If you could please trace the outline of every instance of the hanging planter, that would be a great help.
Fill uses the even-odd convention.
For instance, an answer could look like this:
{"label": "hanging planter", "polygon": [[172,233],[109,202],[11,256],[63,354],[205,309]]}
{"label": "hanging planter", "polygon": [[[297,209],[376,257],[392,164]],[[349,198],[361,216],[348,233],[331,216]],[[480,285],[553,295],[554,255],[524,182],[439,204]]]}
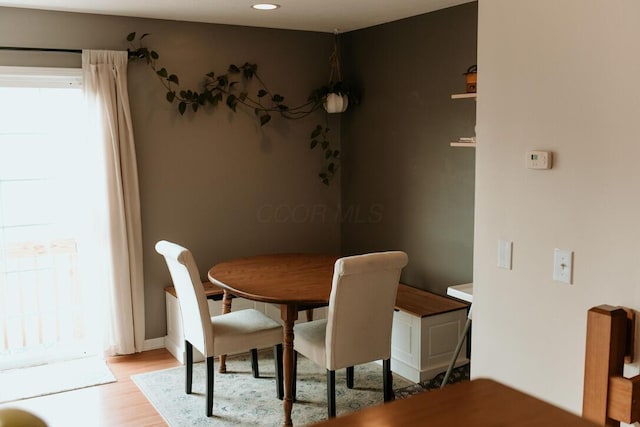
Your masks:
{"label": "hanging planter", "polygon": [[344,95],[340,93],[328,93],[323,104],[325,110],[329,113],[341,113],[347,110],[349,100],[348,95]]}
{"label": "hanging planter", "polygon": [[348,89],[341,80],[341,76],[339,60],[340,57],[338,47],[338,33],[336,29],[335,33],[334,44],[334,49],[330,58],[330,70],[329,85],[324,88],[325,92],[324,94],[323,106],[328,113],[340,113],[345,112],[349,104],[349,96]]}

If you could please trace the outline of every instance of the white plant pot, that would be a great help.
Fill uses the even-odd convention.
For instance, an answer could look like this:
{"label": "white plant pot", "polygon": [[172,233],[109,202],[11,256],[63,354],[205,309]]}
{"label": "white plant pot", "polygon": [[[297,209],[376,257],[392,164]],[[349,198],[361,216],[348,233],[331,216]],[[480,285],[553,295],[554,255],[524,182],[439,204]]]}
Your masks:
{"label": "white plant pot", "polygon": [[348,104],[348,96],[343,94],[335,93],[329,93],[326,97],[324,102],[324,106],[325,110],[329,113],[341,113],[347,110]]}

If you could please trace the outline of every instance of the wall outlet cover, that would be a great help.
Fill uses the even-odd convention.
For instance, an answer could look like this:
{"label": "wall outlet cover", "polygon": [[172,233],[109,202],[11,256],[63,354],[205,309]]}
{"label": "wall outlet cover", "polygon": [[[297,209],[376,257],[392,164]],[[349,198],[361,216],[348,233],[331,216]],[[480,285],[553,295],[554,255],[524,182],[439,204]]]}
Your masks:
{"label": "wall outlet cover", "polygon": [[498,261],[497,266],[504,269],[511,270],[512,268],[512,242],[504,240],[499,240],[498,245]]}

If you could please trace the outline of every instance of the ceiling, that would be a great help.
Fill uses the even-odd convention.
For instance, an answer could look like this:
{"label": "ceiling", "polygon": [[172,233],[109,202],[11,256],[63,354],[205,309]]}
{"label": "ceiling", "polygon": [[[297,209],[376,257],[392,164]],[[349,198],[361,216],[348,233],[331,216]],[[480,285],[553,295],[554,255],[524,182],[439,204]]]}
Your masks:
{"label": "ceiling", "polygon": [[468,2],[472,0],[271,0],[282,7],[273,11],[257,11],[251,8],[252,4],[262,2],[266,0],[63,0],[0,0],[0,6],[113,15],[224,24],[324,32],[346,32],[425,13]]}

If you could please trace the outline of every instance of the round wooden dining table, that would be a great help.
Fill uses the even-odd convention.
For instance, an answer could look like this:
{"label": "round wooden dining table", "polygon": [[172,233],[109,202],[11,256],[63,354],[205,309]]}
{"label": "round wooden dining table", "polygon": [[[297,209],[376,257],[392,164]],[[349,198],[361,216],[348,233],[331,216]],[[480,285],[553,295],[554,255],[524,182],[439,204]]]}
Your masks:
{"label": "round wooden dining table", "polygon": [[[279,304],[281,308],[281,317],[284,323],[283,354],[284,395],[283,399],[284,415],[284,426],[292,426],[291,414],[293,403],[293,362],[294,324],[298,317],[298,311],[327,305],[331,290],[334,265],[339,256],[323,254],[270,254],[234,259],[214,265],[208,272],[208,279],[225,290],[225,295],[231,294],[251,300],[268,303]],[[224,301],[231,301],[228,297]]]}

